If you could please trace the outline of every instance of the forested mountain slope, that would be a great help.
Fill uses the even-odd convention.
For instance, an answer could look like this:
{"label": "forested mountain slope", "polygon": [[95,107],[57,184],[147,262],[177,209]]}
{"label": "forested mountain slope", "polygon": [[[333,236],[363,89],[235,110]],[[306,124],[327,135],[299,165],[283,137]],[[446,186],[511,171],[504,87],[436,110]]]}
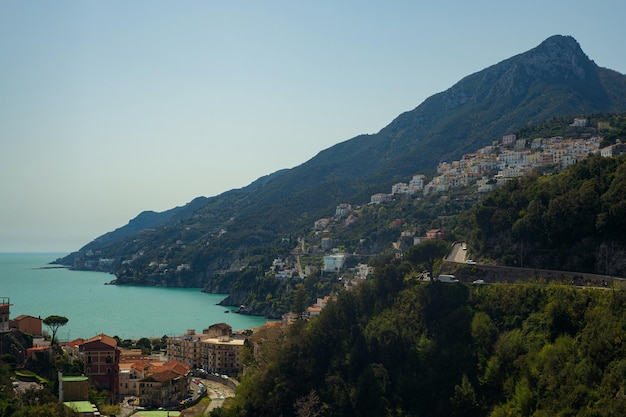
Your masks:
{"label": "forested mountain slope", "polygon": [[564,286],[541,286],[536,284],[471,286],[460,284],[426,283],[408,278],[414,265],[388,260],[378,265],[375,279],[367,281],[351,292],[344,292],[309,323],[300,322],[286,330],[266,329],[255,335],[251,344],[261,354],[247,357],[247,367],[234,404],[229,409],[213,411],[213,416],[397,416],[616,416],[626,414],[624,328],[626,324],[626,294],[620,291],[582,290]]}
{"label": "forested mountain slope", "polygon": [[626,276],[626,241],[623,232],[626,228],[626,157],[607,158],[596,156],[579,163],[560,173],[548,176],[532,175],[508,183],[502,188],[492,193],[469,211],[461,222],[461,234],[468,236],[473,249],[482,257],[500,261],[504,264],[537,268],[588,272],[609,275]]}

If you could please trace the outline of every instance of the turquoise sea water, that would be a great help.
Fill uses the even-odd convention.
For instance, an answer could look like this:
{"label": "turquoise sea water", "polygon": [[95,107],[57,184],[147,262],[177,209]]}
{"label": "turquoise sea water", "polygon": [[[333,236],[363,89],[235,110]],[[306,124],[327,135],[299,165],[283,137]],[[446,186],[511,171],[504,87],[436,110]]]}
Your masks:
{"label": "turquoise sea water", "polygon": [[113,275],[96,272],[70,271],[64,268],[41,269],[48,267],[48,263],[67,254],[61,253],[30,253],[18,254],[0,253],[0,297],[9,297],[11,305],[11,318],[23,314],[44,318],[50,315],[66,316],[70,321],[56,333],[60,341],[71,340],[79,337],[89,338],[101,333],[124,338],[156,337],[184,334],[189,328],[200,332],[214,323],[227,322],[235,331],[259,326],[266,322],[264,318],[224,312],[230,309],[217,305],[226,295],[205,294],[198,289],[117,286],[104,284],[114,279]]}

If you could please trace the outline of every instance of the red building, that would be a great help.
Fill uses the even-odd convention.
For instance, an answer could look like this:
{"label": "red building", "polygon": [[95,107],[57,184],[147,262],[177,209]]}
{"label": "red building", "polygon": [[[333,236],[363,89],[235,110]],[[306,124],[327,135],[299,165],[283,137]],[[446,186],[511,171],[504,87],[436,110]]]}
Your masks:
{"label": "red building", "polygon": [[428,231],[427,230],[426,237],[428,239],[443,239],[443,238],[445,235],[445,231],[440,229],[432,229]]}
{"label": "red building", "polygon": [[117,394],[119,378],[119,363],[122,349],[117,346],[117,342],[113,337],[101,334],[85,341],[78,346],[80,355],[84,363],[86,375],[90,377],[92,381],[98,388],[108,390],[113,394]]}
{"label": "red building", "polygon": [[36,336],[42,335],[42,320],[43,319],[27,315],[21,315],[11,320],[10,321],[10,327],[19,329],[21,332]]}

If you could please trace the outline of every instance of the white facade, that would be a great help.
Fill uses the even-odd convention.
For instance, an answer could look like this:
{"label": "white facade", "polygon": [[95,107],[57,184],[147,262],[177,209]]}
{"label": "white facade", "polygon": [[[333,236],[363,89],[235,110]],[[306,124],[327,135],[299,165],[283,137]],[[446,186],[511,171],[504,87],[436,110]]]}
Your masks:
{"label": "white facade", "polygon": [[323,257],[324,263],[324,272],[336,272],[342,269],[344,265],[345,261],[345,254],[336,254],[332,255],[327,255]]}
{"label": "white facade", "polygon": [[410,187],[417,190],[422,190],[424,187],[425,177],[426,179],[425,175],[419,174],[418,175],[414,175],[409,183],[409,187]]}
{"label": "white facade", "polygon": [[387,194],[382,193],[378,193],[371,196],[371,199],[370,203],[373,204],[378,204],[389,201],[391,200],[391,196]]}

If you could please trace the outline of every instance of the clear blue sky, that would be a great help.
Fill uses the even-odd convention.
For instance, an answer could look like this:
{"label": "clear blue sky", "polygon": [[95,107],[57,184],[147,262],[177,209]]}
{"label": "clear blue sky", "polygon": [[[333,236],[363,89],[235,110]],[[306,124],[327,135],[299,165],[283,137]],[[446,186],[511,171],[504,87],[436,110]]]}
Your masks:
{"label": "clear blue sky", "polygon": [[413,109],[430,96],[452,86],[463,77],[532,48],[554,34],[572,35],[596,64],[625,73],[626,3],[621,0],[580,3],[568,1],[448,1],[328,1],[306,2],[282,1],[7,1],[0,1],[0,251],[74,251],[100,235],[123,225],[143,210],[161,211],[184,204],[197,196],[210,196],[247,185],[260,176],[303,163],[323,149],[362,133],[376,133],[402,112]]}

